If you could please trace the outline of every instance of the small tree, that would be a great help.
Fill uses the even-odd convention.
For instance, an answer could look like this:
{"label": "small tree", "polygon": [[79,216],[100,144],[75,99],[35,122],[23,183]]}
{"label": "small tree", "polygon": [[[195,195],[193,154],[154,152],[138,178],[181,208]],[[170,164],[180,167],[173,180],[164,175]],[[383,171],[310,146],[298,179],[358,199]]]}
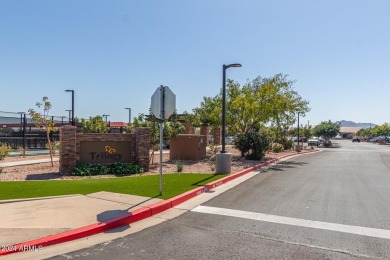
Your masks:
{"label": "small tree", "polygon": [[98,115],[94,117],[89,117],[89,120],[81,119],[82,125],[82,132],[87,133],[108,133],[110,129],[109,128],[106,122],[104,122],[102,116]]}
{"label": "small tree", "polygon": [[42,98],[42,102],[36,102],[36,107],[39,108],[43,107],[43,114],[42,114],[38,112],[33,109],[29,109],[28,112],[32,120],[33,121],[37,121],[36,127],[43,127],[46,132],[46,136],[47,138],[52,167],[54,166],[53,159],[53,149],[52,144],[50,138],[50,133],[55,130],[55,125],[54,121],[49,118],[49,112],[52,106],[48,99],[49,98],[45,96]]}
{"label": "small tree", "polygon": [[322,136],[324,137],[326,141],[324,145],[327,146],[329,146],[330,142],[329,143],[329,138],[335,137],[339,132],[340,130],[340,125],[335,123],[333,123],[329,120],[328,122],[325,121],[318,125],[313,129],[313,132],[318,136]]}

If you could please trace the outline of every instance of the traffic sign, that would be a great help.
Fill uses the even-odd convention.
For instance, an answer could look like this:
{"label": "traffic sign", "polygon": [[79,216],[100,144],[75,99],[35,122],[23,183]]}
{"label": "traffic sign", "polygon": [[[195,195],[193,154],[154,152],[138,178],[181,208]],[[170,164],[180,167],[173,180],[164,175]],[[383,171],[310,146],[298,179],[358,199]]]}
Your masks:
{"label": "traffic sign", "polygon": [[151,98],[151,112],[157,119],[161,119],[162,120],[167,119],[175,112],[176,108],[176,98],[175,94],[171,91],[169,87],[161,85],[154,93]]}

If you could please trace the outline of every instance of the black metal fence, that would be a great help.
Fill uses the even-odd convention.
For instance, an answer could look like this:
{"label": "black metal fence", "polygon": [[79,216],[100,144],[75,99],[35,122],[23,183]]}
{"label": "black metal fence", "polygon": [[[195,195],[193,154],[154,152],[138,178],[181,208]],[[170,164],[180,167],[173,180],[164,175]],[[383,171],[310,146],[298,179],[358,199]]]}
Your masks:
{"label": "black metal fence", "polygon": [[[24,113],[8,112],[0,111],[0,144],[5,144],[9,145],[13,149],[17,149],[21,148],[28,149],[46,149],[47,139],[46,132],[41,128],[37,126],[36,122],[34,122]],[[56,126],[60,126],[70,124],[68,117],[60,116],[50,116],[49,118],[55,122]],[[59,131],[55,131],[50,133],[50,137],[51,141],[59,141]]]}

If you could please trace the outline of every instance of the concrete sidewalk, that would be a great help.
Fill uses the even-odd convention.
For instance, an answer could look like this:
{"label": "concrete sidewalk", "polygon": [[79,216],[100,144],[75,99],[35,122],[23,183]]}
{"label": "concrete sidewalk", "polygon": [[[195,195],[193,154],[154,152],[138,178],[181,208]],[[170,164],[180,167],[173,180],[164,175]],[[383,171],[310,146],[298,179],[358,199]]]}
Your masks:
{"label": "concrete sidewalk", "polygon": [[[0,163],[0,167],[10,167],[19,166],[35,164],[51,162],[51,159],[49,158],[45,158],[45,159],[27,160],[20,161],[16,161],[10,162]],[[53,160],[55,162],[59,161],[59,159],[58,157],[54,157]]]}
{"label": "concrete sidewalk", "polygon": [[70,230],[106,220],[126,213],[161,201],[160,199],[106,192],[99,192],[86,195],[79,195],[23,200],[9,200],[0,202],[0,245],[12,245],[27,241]]}

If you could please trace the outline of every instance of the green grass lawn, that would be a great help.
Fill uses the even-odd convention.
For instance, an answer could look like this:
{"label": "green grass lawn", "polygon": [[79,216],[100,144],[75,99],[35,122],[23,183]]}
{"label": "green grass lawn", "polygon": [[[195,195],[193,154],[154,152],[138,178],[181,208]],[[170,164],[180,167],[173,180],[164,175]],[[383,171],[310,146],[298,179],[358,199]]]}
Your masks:
{"label": "green grass lawn", "polygon": [[41,181],[22,181],[0,182],[0,200],[30,198],[53,196],[76,194],[88,194],[101,191],[113,192],[127,194],[165,199],[173,197],[177,195],[221,178],[227,176],[220,174],[216,175],[210,174],[199,174],[183,173],[181,174],[168,174],[163,176],[163,195],[159,197],[159,175],[155,175],[131,177],[124,177],[97,179],[63,180]]}

